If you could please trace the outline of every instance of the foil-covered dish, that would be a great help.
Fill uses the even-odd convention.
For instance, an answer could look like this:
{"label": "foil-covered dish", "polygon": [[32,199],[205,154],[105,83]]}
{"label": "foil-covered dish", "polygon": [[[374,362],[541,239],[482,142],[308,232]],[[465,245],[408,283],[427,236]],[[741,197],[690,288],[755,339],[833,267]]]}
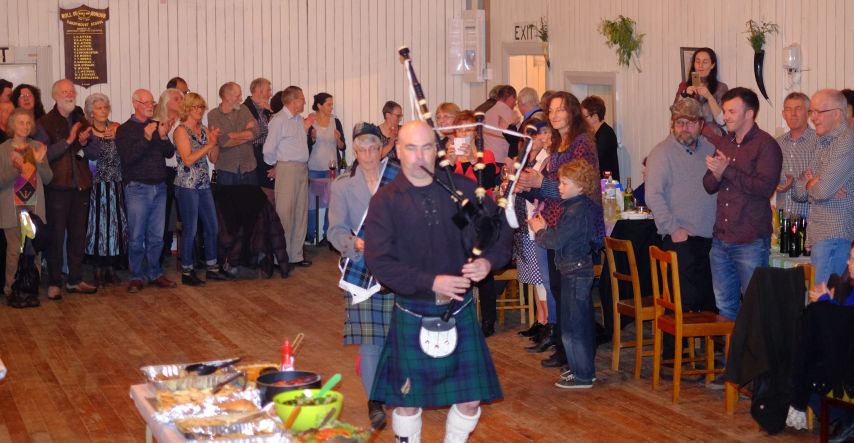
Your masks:
{"label": "foil-covered dish", "polygon": [[237,371],[233,366],[226,366],[209,375],[199,375],[195,372],[189,372],[185,369],[191,365],[207,365],[216,366],[235,359],[224,359],[201,362],[157,365],[150,365],[139,368],[148,383],[155,389],[159,391],[175,391],[193,389],[203,389],[212,388],[225,380]]}
{"label": "foil-covered dish", "polygon": [[251,387],[228,385],[216,394],[212,394],[210,389],[178,391],[171,392],[167,391],[157,392],[155,400],[155,410],[153,417],[156,421],[168,424],[180,419],[213,417],[227,414],[256,412],[260,409],[261,399],[258,389]]}
{"label": "foil-covered dish", "polygon": [[197,419],[177,420],[174,425],[190,441],[226,441],[230,443],[257,443],[280,442],[291,442],[290,435],[284,430],[280,421],[265,415],[250,421],[226,424],[218,424],[215,417],[206,423]]}

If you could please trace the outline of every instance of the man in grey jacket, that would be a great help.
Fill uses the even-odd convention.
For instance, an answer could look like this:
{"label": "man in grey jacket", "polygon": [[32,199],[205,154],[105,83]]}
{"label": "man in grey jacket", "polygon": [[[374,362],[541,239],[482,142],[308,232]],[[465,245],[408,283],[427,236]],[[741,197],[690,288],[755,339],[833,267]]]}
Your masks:
{"label": "man in grey jacket", "polygon": [[683,311],[715,310],[715,303],[709,259],[716,208],[716,194],[707,194],[703,187],[702,178],[706,170],[705,156],[714,156],[715,148],[701,133],[704,123],[701,105],[694,98],[682,98],[671,107],[671,134],[651,151],[647,160],[646,203],[653,212],[658,233],[663,236],[663,249],[676,251],[678,259]]}

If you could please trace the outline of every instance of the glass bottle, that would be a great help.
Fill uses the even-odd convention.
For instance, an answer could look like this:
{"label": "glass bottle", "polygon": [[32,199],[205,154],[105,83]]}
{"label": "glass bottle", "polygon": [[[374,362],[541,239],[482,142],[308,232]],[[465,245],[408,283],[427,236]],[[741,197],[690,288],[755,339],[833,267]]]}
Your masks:
{"label": "glass bottle", "polygon": [[624,206],[624,211],[630,211],[636,208],[634,206],[634,201],[633,190],[631,184],[631,177],[626,178],[626,186],[625,190],[623,194]]}

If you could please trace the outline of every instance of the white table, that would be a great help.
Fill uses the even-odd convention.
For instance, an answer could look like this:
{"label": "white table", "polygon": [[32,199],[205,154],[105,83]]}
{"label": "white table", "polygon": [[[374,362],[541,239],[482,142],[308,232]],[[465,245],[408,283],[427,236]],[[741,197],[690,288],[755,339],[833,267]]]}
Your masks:
{"label": "white table", "polygon": [[147,384],[132,385],[129,393],[139,413],[146,423],[145,439],[146,443],[152,443],[154,437],[160,443],[182,442],[186,441],[182,434],[175,429],[154,419],[155,407],[154,403],[156,395],[154,390]]}

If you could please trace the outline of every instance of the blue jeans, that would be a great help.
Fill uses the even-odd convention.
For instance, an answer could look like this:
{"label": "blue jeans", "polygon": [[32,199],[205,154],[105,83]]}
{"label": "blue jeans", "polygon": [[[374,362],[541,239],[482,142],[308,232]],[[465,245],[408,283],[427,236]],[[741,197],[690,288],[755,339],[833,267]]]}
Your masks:
{"label": "blue jeans", "polygon": [[832,238],[819,241],[813,244],[811,251],[811,262],[815,268],[815,283],[827,283],[829,277],[831,273],[835,273],[841,276],[844,272],[847,266],[847,261],[851,246],[851,242],[843,238]]}
{"label": "blue jeans", "polygon": [[360,372],[364,388],[368,398],[370,398],[377,369],[383,345],[365,344],[361,344],[359,350],[360,358]]}
{"label": "blue jeans", "polygon": [[175,187],[175,196],[182,219],[182,233],[180,249],[181,255],[181,264],[184,269],[192,269],[193,263],[193,252],[198,223],[199,219],[203,225],[204,245],[205,262],[209,265],[216,264],[217,256],[218,227],[216,209],[210,188],[199,189]]}
{"label": "blue jeans", "polygon": [[578,271],[568,275],[563,275],[561,279],[561,310],[560,315],[561,337],[566,353],[568,365],[579,382],[591,382],[595,375],[595,339],[594,316],[591,293],[593,282],[593,272],[590,268]]}
{"label": "blue jeans", "polygon": [[746,244],[732,244],[716,239],[712,241],[710,260],[712,275],[712,280],[716,306],[722,316],[735,320],[740,308],[742,294],[745,292],[755,267],[768,266],[770,248],[770,237],[765,237]]}
{"label": "blue jeans", "polygon": [[129,244],[128,256],[131,280],[154,280],[163,275],[159,260],[162,251],[165,220],[166,198],[166,183],[161,183],[154,185],[131,181],[126,184],[124,191],[127,216]]}
{"label": "blue jeans", "polygon": [[[307,235],[308,239],[313,241],[315,238],[322,239],[326,237],[329,224],[328,219],[328,208],[325,212],[323,220],[323,226],[322,233],[316,237],[318,220],[317,222],[317,208],[313,209],[309,209],[308,214]],[[331,173],[328,171],[320,171],[308,170],[308,179],[317,178],[324,178],[331,177]],[[314,198],[313,194],[308,196],[310,199]],[[314,203],[310,201],[309,206],[311,207]]]}
{"label": "blue jeans", "polygon": [[257,172],[254,170],[247,172],[243,172],[237,173],[220,170],[216,170],[216,175],[217,185],[229,186],[242,185],[258,185],[258,179]]}
{"label": "blue jeans", "polygon": [[546,249],[536,245],[537,263],[540,272],[547,295],[547,322],[554,325],[557,321],[557,316],[555,300],[550,283],[550,278],[548,270],[548,253]]}

